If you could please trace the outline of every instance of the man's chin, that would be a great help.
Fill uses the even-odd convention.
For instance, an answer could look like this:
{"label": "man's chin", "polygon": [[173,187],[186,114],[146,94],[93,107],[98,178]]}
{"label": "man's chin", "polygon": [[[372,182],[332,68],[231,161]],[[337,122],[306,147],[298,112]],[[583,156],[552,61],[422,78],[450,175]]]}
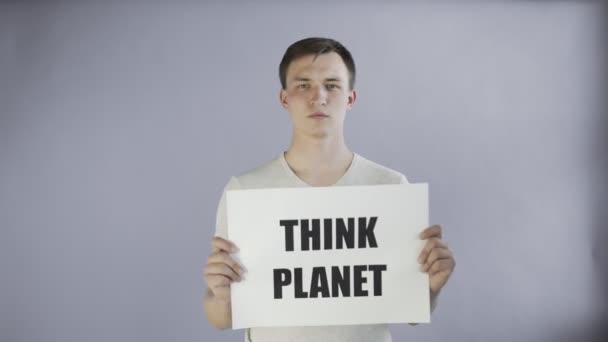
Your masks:
{"label": "man's chin", "polygon": [[331,137],[338,134],[338,132],[330,127],[326,126],[324,127],[306,127],[305,129],[295,130],[296,135],[303,136],[310,138],[319,139],[323,139]]}
{"label": "man's chin", "polygon": [[318,139],[324,139],[329,137],[331,135],[325,132],[320,132],[309,135],[313,138]]}
{"label": "man's chin", "polygon": [[322,128],[319,128],[308,131],[306,135],[310,136],[312,138],[320,139],[327,138],[333,135],[331,130],[326,128],[320,129]]}
{"label": "man's chin", "polygon": [[331,136],[331,133],[327,131],[315,131],[313,132],[307,131],[305,132],[296,132],[296,136],[304,137],[310,139],[325,139]]}

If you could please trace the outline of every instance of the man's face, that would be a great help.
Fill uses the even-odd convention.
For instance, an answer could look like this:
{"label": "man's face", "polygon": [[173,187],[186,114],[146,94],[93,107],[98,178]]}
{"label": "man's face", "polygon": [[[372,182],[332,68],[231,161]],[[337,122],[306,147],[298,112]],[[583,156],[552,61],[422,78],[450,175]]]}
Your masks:
{"label": "man's face", "polygon": [[346,66],[339,55],[334,52],[317,55],[316,59],[314,55],[307,55],[294,60],[288,66],[286,78],[286,89],[282,89],[280,93],[280,99],[283,106],[290,113],[294,129],[296,134],[320,138],[343,134],[343,124],[346,112],[353,106],[357,93],[349,88],[349,74]]}

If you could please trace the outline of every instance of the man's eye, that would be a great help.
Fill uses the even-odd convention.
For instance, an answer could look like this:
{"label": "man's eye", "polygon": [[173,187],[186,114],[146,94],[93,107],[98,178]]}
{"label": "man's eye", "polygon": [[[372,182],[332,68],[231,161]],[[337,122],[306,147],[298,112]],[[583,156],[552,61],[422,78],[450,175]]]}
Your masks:
{"label": "man's eye", "polygon": [[335,84],[329,84],[325,87],[327,87],[327,89],[335,89],[339,88],[339,86]]}
{"label": "man's eye", "polygon": [[308,88],[308,84],[300,84],[296,86],[298,87],[297,88],[301,89],[305,89]]}

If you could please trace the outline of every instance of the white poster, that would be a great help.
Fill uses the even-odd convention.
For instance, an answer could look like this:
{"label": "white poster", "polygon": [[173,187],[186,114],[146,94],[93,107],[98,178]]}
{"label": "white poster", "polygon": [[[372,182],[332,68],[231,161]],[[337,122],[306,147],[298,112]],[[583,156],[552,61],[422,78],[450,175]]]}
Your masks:
{"label": "white poster", "polygon": [[417,258],[425,243],[418,236],[428,225],[428,184],[414,184],[235,190],[227,191],[227,210],[228,238],[240,248],[233,256],[247,270],[242,281],[232,283],[232,329],[254,327],[365,324],[386,323],[418,323],[430,321],[429,276],[420,270]]}

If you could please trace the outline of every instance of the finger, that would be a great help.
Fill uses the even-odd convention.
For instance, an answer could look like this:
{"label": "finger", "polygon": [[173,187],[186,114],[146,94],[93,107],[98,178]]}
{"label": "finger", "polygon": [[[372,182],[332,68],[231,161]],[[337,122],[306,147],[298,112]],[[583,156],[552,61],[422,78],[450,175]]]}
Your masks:
{"label": "finger", "polygon": [[226,286],[222,286],[224,287],[217,287],[212,290],[213,295],[214,293],[215,298],[220,299],[218,300],[229,302],[231,297],[231,293],[230,287]]}
{"label": "finger", "polygon": [[448,259],[452,258],[452,253],[449,249],[443,248],[434,248],[430,253],[425,264],[425,270],[429,270],[432,264],[438,260],[444,259]]}
{"label": "finger", "polygon": [[227,277],[230,281],[235,282],[241,281],[241,278],[238,273],[234,272],[231,268],[226,265],[222,263],[216,263],[214,264],[209,264],[206,268],[204,274],[205,278],[212,276],[220,276]]}
{"label": "finger", "polygon": [[221,275],[210,275],[205,277],[205,279],[209,288],[213,288],[214,289],[220,287],[229,286],[231,282],[231,281],[228,277]]}
{"label": "finger", "polygon": [[439,225],[434,225],[427,228],[420,234],[420,238],[424,240],[432,237],[436,237],[440,239],[442,238],[442,227]]}
{"label": "finger", "polygon": [[440,272],[444,272],[444,271],[448,274],[450,274],[453,269],[453,259],[440,259],[433,263],[429,270],[429,275],[433,275]]}
{"label": "finger", "polygon": [[212,241],[212,248],[213,252],[224,251],[228,253],[230,253],[238,251],[238,249],[235,244],[228,240],[224,239],[220,237],[214,237]]}
{"label": "finger", "polygon": [[244,267],[243,267],[238,263],[228,254],[225,252],[222,251],[211,254],[208,258],[207,261],[208,265],[210,263],[223,263],[227,265],[233,269],[234,271],[240,275],[244,272]]}
{"label": "finger", "polygon": [[227,265],[223,263],[212,263],[207,265],[204,272],[205,276],[212,275],[221,275],[225,276],[229,278],[233,281],[240,281],[241,277],[231,268]]}
{"label": "finger", "polygon": [[423,263],[427,261],[428,255],[433,248],[448,248],[448,246],[446,242],[438,238],[429,238],[426,243],[421,252],[418,258],[419,263]]}

